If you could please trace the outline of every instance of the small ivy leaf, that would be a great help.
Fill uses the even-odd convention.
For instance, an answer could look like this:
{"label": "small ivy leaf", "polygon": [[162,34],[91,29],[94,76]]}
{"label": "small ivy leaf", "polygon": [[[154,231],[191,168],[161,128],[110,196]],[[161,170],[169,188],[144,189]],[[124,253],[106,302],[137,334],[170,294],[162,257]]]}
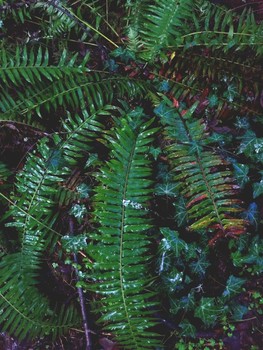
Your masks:
{"label": "small ivy leaf", "polygon": [[84,217],[87,212],[87,210],[85,206],[85,205],[76,204],[74,205],[73,205],[69,212],[72,215],[76,218],[79,223],[81,222],[81,221]]}
{"label": "small ivy leaf", "polygon": [[111,53],[111,56],[115,57],[119,57],[121,61],[122,61],[127,64],[130,60],[134,60],[136,59],[135,55],[136,54],[128,49],[121,47],[120,47],[116,49]]}
{"label": "small ivy leaf", "polygon": [[245,282],[245,279],[244,279],[231,275],[228,279],[227,281],[226,288],[223,293],[223,296],[226,297],[231,297],[234,295],[235,295],[240,292],[242,286]]}
{"label": "small ivy leaf", "polygon": [[249,122],[247,117],[237,117],[235,124],[236,128],[241,129],[243,129],[248,130],[250,126]]}
{"label": "small ivy leaf", "polygon": [[157,88],[159,90],[157,91],[163,92],[167,92],[169,91],[171,87],[170,86],[169,81],[162,81]]}
{"label": "small ivy leaf", "polygon": [[248,210],[242,213],[242,217],[249,222],[249,223],[257,228],[258,224],[259,217],[259,213],[257,204],[254,202],[253,202],[249,204]]}
{"label": "small ivy leaf", "polygon": [[186,202],[185,198],[181,196],[177,201],[173,204],[175,208],[175,219],[179,227],[183,227],[182,226],[187,224],[188,220],[188,213],[186,207]]}
{"label": "small ivy leaf", "polygon": [[234,162],[233,165],[235,177],[237,181],[238,185],[239,183],[240,188],[243,188],[245,185],[249,180],[248,174],[249,170],[249,166],[245,164],[241,164]]}
{"label": "small ivy leaf", "polygon": [[205,325],[206,326],[213,326],[215,323],[221,311],[222,311],[220,307],[216,305],[215,304],[214,298],[206,297],[202,297],[201,300],[200,305],[196,307],[194,315],[199,318],[200,318]]}
{"label": "small ivy leaf", "polygon": [[157,166],[158,170],[156,179],[163,181],[161,182],[167,182],[171,181],[172,177],[172,173],[169,170],[168,165],[160,162]]}
{"label": "small ivy leaf", "polygon": [[175,268],[173,268],[169,273],[164,276],[163,277],[163,282],[169,294],[170,293],[171,293],[182,290],[183,289],[183,285],[182,280],[183,282],[184,273],[181,271],[179,271]]}
{"label": "small ivy leaf", "polygon": [[90,167],[90,166],[94,166],[96,163],[97,161],[98,163],[98,154],[94,153],[91,153],[89,156],[89,158],[87,160],[84,168],[86,169]]}
{"label": "small ivy leaf", "polygon": [[160,230],[166,241],[167,247],[174,252],[176,257],[178,257],[182,251],[187,250],[188,248],[187,243],[181,239],[179,237],[179,233],[168,228],[161,228]]}
{"label": "small ivy leaf", "polygon": [[62,168],[66,163],[65,159],[64,159],[62,150],[53,150],[51,153],[51,155],[47,163],[47,168],[53,171],[55,171]]}
{"label": "small ivy leaf", "polygon": [[162,103],[154,109],[154,112],[157,116],[161,117],[161,122],[164,124],[170,124],[174,121],[175,117],[174,119],[175,112],[174,108],[169,107],[164,101]]}
{"label": "small ivy leaf", "polygon": [[258,197],[263,194],[263,176],[261,180],[259,181],[261,182],[254,183],[253,186],[253,197],[254,199]]}
{"label": "small ivy leaf", "polygon": [[89,192],[90,194],[91,189],[87,184],[83,183],[76,187],[78,194],[79,192],[79,197],[83,199],[89,197]]}
{"label": "small ivy leaf", "polygon": [[237,267],[241,267],[244,263],[244,256],[240,251],[236,251],[232,253],[231,256],[233,263],[234,266]]}
{"label": "small ivy leaf", "polygon": [[164,196],[175,197],[178,195],[178,191],[177,193],[176,189],[178,186],[178,184],[170,183],[166,183],[162,184],[158,184],[155,188],[155,194],[160,196]]}
{"label": "small ivy leaf", "polygon": [[156,147],[156,148],[152,146],[151,145],[149,152],[153,157],[155,161],[159,158],[158,157],[161,153],[162,152],[160,147]]}
{"label": "small ivy leaf", "polygon": [[104,65],[106,69],[107,69],[111,72],[116,72],[119,66],[116,62],[116,61],[112,59],[109,59],[105,61]]}
{"label": "small ivy leaf", "polygon": [[218,105],[218,100],[219,102],[217,95],[214,94],[209,97],[208,98],[209,102],[209,106],[212,107],[214,107]]}
{"label": "small ivy leaf", "polygon": [[244,315],[248,312],[248,307],[245,306],[240,304],[233,303],[232,308],[231,306],[232,312],[232,317],[234,321],[238,321],[242,320]]}
{"label": "small ivy leaf", "polygon": [[198,260],[191,263],[190,264],[191,271],[195,274],[201,277],[204,277],[205,274],[207,269],[210,265],[206,258],[206,255],[202,254]]}
{"label": "small ivy leaf", "polygon": [[196,334],[196,328],[187,320],[182,320],[184,321],[180,322],[179,327],[183,330],[180,333],[181,336],[184,336],[194,338]]}
{"label": "small ivy leaf", "polygon": [[249,130],[241,137],[241,143],[239,149],[239,154],[241,153],[245,154],[248,158],[258,163],[259,162],[263,163],[263,138],[257,138],[255,133],[253,131]]}
{"label": "small ivy leaf", "polygon": [[236,86],[232,84],[229,84],[226,91],[223,95],[229,102],[233,102],[235,97],[238,95],[238,91]]}
{"label": "small ivy leaf", "polygon": [[81,250],[85,249],[87,246],[87,239],[86,235],[68,236],[69,235],[62,237],[61,242],[62,240],[62,246],[67,252],[71,252],[76,253]]}

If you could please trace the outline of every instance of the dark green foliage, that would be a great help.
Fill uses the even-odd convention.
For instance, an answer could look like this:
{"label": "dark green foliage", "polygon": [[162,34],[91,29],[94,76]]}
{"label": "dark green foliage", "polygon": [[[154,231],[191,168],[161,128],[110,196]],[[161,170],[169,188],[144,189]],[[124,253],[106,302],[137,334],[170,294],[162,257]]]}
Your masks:
{"label": "dark green foliage", "polygon": [[[58,1],[11,1],[8,5],[0,0],[0,46],[0,133],[1,149],[0,176],[2,217],[0,231],[0,328],[21,339],[50,336],[54,339],[70,330],[80,328],[82,307],[74,292],[83,292],[83,303],[89,304],[87,319],[93,323],[91,331],[95,348],[103,347],[107,336],[121,349],[188,349],[220,348],[223,339],[233,331],[231,322],[245,322],[249,308],[261,300],[257,293],[252,303],[250,294],[259,288],[263,258],[260,215],[262,203],[262,134],[260,130],[262,110],[262,23],[257,23],[251,10],[247,8],[238,14],[206,0]],[[47,276],[59,273],[64,289],[56,299]],[[217,333],[215,339],[198,341],[200,330]],[[16,151],[20,151],[18,160],[11,160]],[[72,294],[65,291],[69,285]]]}

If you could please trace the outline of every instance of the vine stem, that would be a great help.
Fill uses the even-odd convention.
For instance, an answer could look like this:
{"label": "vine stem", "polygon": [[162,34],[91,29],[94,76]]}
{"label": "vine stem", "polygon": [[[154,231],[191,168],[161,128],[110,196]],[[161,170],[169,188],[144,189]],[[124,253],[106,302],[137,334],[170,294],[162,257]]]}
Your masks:
{"label": "vine stem", "polygon": [[[90,335],[91,331],[90,331],[88,323],[87,312],[85,303],[83,290],[81,287],[77,287],[77,289],[81,311],[83,321],[83,325],[85,336],[86,342],[86,346],[85,350],[92,350],[92,344]],[[74,223],[72,218],[70,216],[69,223],[69,232],[70,236],[73,236],[74,230]],[[77,283],[79,280],[79,272],[77,267],[74,267],[75,274]],[[78,261],[77,254],[73,252],[73,259],[76,266],[78,265]]]}

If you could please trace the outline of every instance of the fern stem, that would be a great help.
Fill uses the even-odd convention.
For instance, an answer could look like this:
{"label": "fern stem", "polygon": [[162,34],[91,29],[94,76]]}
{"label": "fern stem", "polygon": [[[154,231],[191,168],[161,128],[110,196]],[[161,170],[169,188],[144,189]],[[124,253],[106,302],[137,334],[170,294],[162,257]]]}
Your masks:
{"label": "fern stem", "polygon": [[[190,36],[202,34],[211,34],[209,33],[220,34],[229,35],[229,32],[217,31],[196,31],[198,32],[194,32],[186,34],[182,36],[181,37],[181,38],[185,38]],[[251,34],[245,33],[238,33],[233,32],[233,33],[230,34],[232,35],[247,36],[251,36]],[[221,46],[221,43],[220,44]]]}
{"label": "fern stem", "polygon": [[[119,268],[120,284],[121,292],[123,303],[125,309],[125,313],[126,317],[134,343],[136,344],[136,348],[139,348],[137,342],[136,338],[134,334],[129,315],[127,306],[125,293],[124,290],[124,284],[123,282],[124,278],[122,268],[123,270],[123,248],[124,242],[125,220],[125,207],[122,201],[121,227],[120,225],[120,241]],[[129,158],[128,164],[126,172],[125,181],[123,192],[123,201],[127,199],[126,195],[128,186],[129,176],[131,168],[132,160],[134,156],[136,144],[136,140],[137,139],[133,140],[133,145],[130,153]]]}
{"label": "fern stem", "polygon": [[[84,299],[84,295],[83,290],[81,287],[77,287],[77,289],[81,311],[83,323],[83,326],[85,334],[86,344],[86,349],[84,350],[91,350],[92,348],[92,344],[90,335],[90,331],[89,327],[88,322],[86,307]],[[72,217],[70,217],[69,220],[69,232],[71,236],[73,235],[74,231],[74,225]],[[79,280],[79,272],[77,268],[78,267],[74,267],[76,279],[77,284]],[[75,265],[78,266],[78,261],[77,254],[73,252],[73,257]]]}

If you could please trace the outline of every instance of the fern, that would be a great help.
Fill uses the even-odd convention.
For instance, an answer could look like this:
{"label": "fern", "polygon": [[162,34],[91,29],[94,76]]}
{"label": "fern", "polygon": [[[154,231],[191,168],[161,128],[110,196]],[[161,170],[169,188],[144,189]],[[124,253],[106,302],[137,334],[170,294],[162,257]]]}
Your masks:
{"label": "fern", "polygon": [[143,43],[146,49],[147,58],[153,59],[162,48],[166,48],[173,45],[175,39],[184,29],[184,23],[190,16],[192,8],[192,1],[187,0],[185,1],[177,0],[173,2],[167,0],[157,1],[152,4],[148,4],[146,13],[143,13],[140,31]]}
{"label": "fern", "polygon": [[[51,171],[46,167],[50,159],[50,152],[47,146],[47,140],[42,140],[38,149],[40,156],[31,155],[28,159],[23,171],[18,177],[17,187],[19,195],[13,200],[17,202],[11,211],[15,222],[8,224],[16,227],[19,232],[19,237],[21,244],[20,251],[8,255],[2,258],[0,265],[1,271],[0,286],[1,284],[1,294],[0,303],[4,311],[1,315],[1,322],[4,322],[4,327],[21,339],[25,338],[30,330],[30,336],[42,335],[53,332],[54,337],[62,333],[69,327],[74,325],[76,321],[76,313],[70,308],[66,311],[62,309],[58,312],[51,310],[47,299],[42,296],[37,288],[37,282],[36,278],[41,272],[41,267],[42,255],[47,245],[50,241],[50,238],[45,240],[47,233],[54,236],[54,230],[48,228],[56,221],[56,215],[54,215],[54,203],[50,198],[56,191],[54,184],[58,183],[63,177],[63,172],[57,172]],[[19,210],[20,206],[24,209]]]}
{"label": "fern", "polygon": [[135,123],[128,115],[122,119],[115,131],[115,136],[109,139],[112,151],[112,158],[106,166],[102,167],[98,176],[100,184],[96,189],[94,200],[94,222],[99,225],[98,232],[92,235],[92,242],[88,247],[87,251],[93,262],[91,268],[90,277],[93,282],[85,287],[101,296],[94,304],[94,309],[101,310],[102,314],[98,322],[102,323],[105,331],[115,330],[116,340],[126,349],[151,349],[158,344],[157,335],[149,329],[156,325],[156,321],[151,314],[156,307],[156,302],[151,300],[155,293],[148,290],[151,279],[147,275],[147,263],[151,258],[148,247],[150,240],[147,233],[152,224],[147,217],[147,203],[151,193],[150,186],[152,182],[149,178],[151,174],[150,161],[144,157],[156,129],[148,129],[153,121]]}
{"label": "fern", "polygon": [[205,130],[202,121],[193,119],[192,115],[197,105],[193,106],[183,115],[177,110],[162,103],[155,111],[161,118],[162,122],[165,126],[165,133],[168,145],[166,151],[174,173],[174,180],[179,182],[180,191],[187,201],[186,205],[188,217],[191,222],[189,229],[194,231],[204,229],[208,231],[212,229],[215,236],[211,239],[210,243],[213,244],[215,240],[223,236],[231,236],[238,235],[245,232],[245,221],[235,216],[235,214],[240,212],[239,201],[232,197],[236,194],[238,186],[233,181],[231,172],[227,168],[227,164],[225,160],[221,159],[219,155],[215,154],[208,149],[209,139],[205,134]]}
{"label": "fern", "polygon": [[1,51],[0,62],[1,67],[0,70],[0,77],[3,85],[8,85],[21,86],[21,82],[24,81],[28,84],[36,84],[46,79],[51,82],[62,78],[69,75],[82,74],[89,70],[85,67],[86,59],[84,59],[80,65],[76,67],[75,62],[77,58],[77,53],[68,61],[66,49],[63,52],[57,66],[49,65],[49,51],[42,52],[42,47],[40,46],[36,54],[32,48],[29,52],[26,46],[23,50],[17,45],[14,56],[9,54],[4,50]]}
{"label": "fern", "polygon": [[3,119],[17,119],[16,115],[20,115],[25,116],[29,124],[31,124],[32,114],[36,113],[41,117],[43,113],[61,107],[65,108],[70,107],[74,109],[84,109],[87,103],[92,108],[100,108],[103,104],[110,103],[114,97],[123,96],[128,93],[135,96],[143,91],[146,83],[133,81],[124,77],[106,75],[92,72],[87,76],[80,75],[70,76],[64,80],[56,80],[48,85],[40,83],[29,88],[21,93],[20,91],[15,99],[4,91],[0,92],[1,101],[0,106],[3,112],[0,116]]}
{"label": "fern", "polygon": [[[63,333],[78,322],[77,313],[70,307],[52,310],[49,305],[48,299],[42,296],[37,288],[38,280],[40,276],[44,252],[55,244],[61,235],[52,228],[55,224],[58,214],[55,209],[56,201],[58,197],[58,185],[64,181],[70,174],[70,170],[67,166],[75,166],[81,155],[90,150],[89,142],[94,138],[96,132],[101,129],[101,124],[96,121],[97,115],[108,113],[106,108],[89,115],[87,111],[83,117],[78,116],[72,117],[68,115],[68,123],[64,122],[64,127],[67,133],[65,140],[61,140],[58,136],[54,137],[55,149],[49,147],[47,138],[42,139],[38,146],[38,153],[29,155],[23,171],[17,175],[16,191],[12,199],[13,207],[8,214],[13,216],[13,222],[7,225],[15,227],[19,233],[20,247],[19,251],[3,257],[0,265],[2,273],[0,278],[1,292],[1,305],[5,311],[1,315],[0,322],[5,321],[5,328],[23,340],[30,332],[31,337],[44,335],[48,333],[55,337]],[[12,318],[7,317],[11,312]],[[2,193],[1,197],[6,198]]]}

